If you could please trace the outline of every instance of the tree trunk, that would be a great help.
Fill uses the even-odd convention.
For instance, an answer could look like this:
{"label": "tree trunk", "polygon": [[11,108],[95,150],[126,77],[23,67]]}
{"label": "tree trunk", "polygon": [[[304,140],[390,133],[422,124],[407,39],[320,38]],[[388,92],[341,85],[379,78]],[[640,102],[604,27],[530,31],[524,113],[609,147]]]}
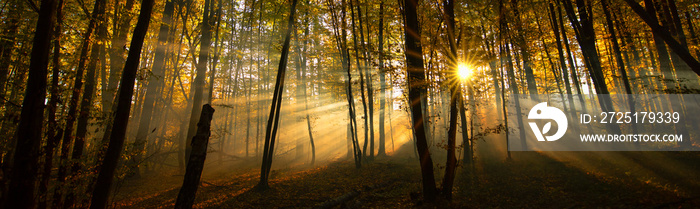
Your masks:
{"label": "tree trunk", "polygon": [[[101,17],[104,10],[100,7],[104,4],[101,4],[102,0],[97,0],[92,11],[92,16],[90,20],[83,39],[79,59],[72,91],[70,99],[68,102],[68,111],[64,128],[61,148],[60,161],[62,163],[58,171],[57,184],[59,188],[63,186],[63,182],[65,182],[68,175],[70,145],[73,141],[74,138],[73,131],[77,117],[78,111],[78,105],[80,100],[80,96],[83,91],[83,82],[84,72],[86,67],[85,64],[88,60],[88,52],[92,44],[92,36],[93,32],[97,26],[97,18]],[[60,207],[61,199],[60,190],[56,190],[54,195],[53,206],[56,207]],[[88,70],[93,70],[92,75],[94,78],[94,64],[91,60],[90,64],[92,68]],[[97,46],[93,47],[93,48],[98,48]],[[98,53],[97,49],[94,51]],[[93,79],[89,77],[86,79]]]}
{"label": "tree trunk", "polygon": [[117,27],[112,29],[113,33],[112,36],[110,52],[110,72],[106,87],[103,87],[102,100],[103,111],[105,115],[109,116],[114,108],[112,107],[116,95],[119,82],[119,74],[121,70],[123,70],[125,60],[124,57],[126,51],[127,38],[131,24],[132,17],[130,15],[132,12],[134,5],[134,0],[126,0],[124,7],[119,7],[120,4],[115,5],[115,9],[113,21]]}
{"label": "tree trunk", "polygon": [[[82,91],[81,108],[78,114],[78,120],[76,130],[76,135],[71,156],[71,169],[68,173],[68,176],[72,176],[80,170],[81,166],[79,161],[83,154],[89,118],[92,107],[93,98],[96,86],[96,72],[98,65],[104,64],[104,59],[100,60],[101,52],[104,52],[104,44],[106,41],[107,30],[105,14],[105,1],[96,1],[95,7],[99,8],[93,15],[98,22],[96,26],[97,28],[96,44],[92,46],[90,58],[87,68],[85,87]],[[65,201],[63,207],[68,208],[72,207],[76,195],[72,191],[68,193]],[[79,182],[75,179],[70,179],[69,183],[70,187],[75,188]]]}
{"label": "tree trunk", "polygon": [[270,115],[268,120],[265,140],[262,165],[261,166],[261,172],[260,181],[256,187],[258,190],[265,190],[269,188],[268,182],[269,174],[271,170],[272,158],[274,155],[274,146],[279,122],[281,103],[287,64],[291,38],[291,34],[294,29],[295,14],[297,2],[297,0],[292,0],[292,4],[290,8],[290,14],[288,18],[287,30],[286,32],[285,39],[279,64],[273,99],[271,106]]}
{"label": "tree trunk", "polygon": [[461,88],[461,82],[458,76],[458,65],[457,52],[454,32],[455,28],[454,5],[454,0],[443,0],[444,12],[444,20],[447,27],[447,35],[450,51],[448,55],[447,64],[449,70],[448,79],[449,86],[451,93],[449,107],[450,105],[447,151],[447,157],[445,167],[445,172],[442,184],[442,194],[446,199],[451,200],[452,198],[452,190],[454,182],[456,165],[457,161],[455,152],[456,146],[456,138],[458,114],[457,104],[461,105],[461,99],[462,95]]}
{"label": "tree trunk", "polygon": [[537,83],[532,69],[530,65],[530,54],[528,44],[524,34],[520,13],[518,9],[518,5],[517,0],[511,0],[513,15],[516,21],[515,26],[516,34],[516,42],[520,49],[523,63],[523,68],[525,73],[525,77],[527,82],[527,87],[531,98],[535,101],[539,101],[537,89]]}
{"label": "tree trunk", "polygon": [[207,62],[209,58],[209,55],[211,40],[210,9],[211,11],[210,0],[205,0],[204,5],[203,18],[201,24],[202,25],[199,58],[196,68],[197,68],[196,75],[193,85],[194,90],[192,98],[192,107],[186,139],[185,160],[189,159],[189,156],[191,152],[191,140],[196,131],[196,126],[197,118],[200,115],[203,97],[203,93],[207,68]]}
{"label": "tree trunk", "polygon": [[146,33],[147,33],[153,7],[154,0],[142,0],[141,5],[141,9],[131,42],[129,54],[125,63],[118,92],[118,98],[115,111],[113,115],[112,130],[104,134],[110,133],[108,147],[98,174],[93,194],[90,209],[101,209],[106,208],[111,187],[114,175],[121,153],[124,144],[129,115],[132,99],[135,80],[140,60],[141,51]]}
{"label": "tree trunk", "polygon": [[[6,90],[5,87],[7,83],[8,75],[10,71],[10,67],[12,60],[12,55],[15,48],[15,38],[20,26],[21,12],[23,12],[25,3],[19,0],[15,0],[14,2],[9,2],[9,10],[7,15],[6,13],[8,19],[5,25],[5,29],[0,37],[0,97],[4,98]],[[0,106],[4,103],[5,99],[0,99]]]}
{"label": "tree trunk", "polygon": [[[599,57],[597,53],[595,31],[593,27],[593,20],[589,15],[590,5],[586,5],[586,1],[582,0],[576,0],[579,15],[577,16],[570,1],[566,0],[564,3],[565,9],[576,32],[578,41],[582,51],[586,65],[588,69],[596,89],[596,92],[599,97],[599,103],[602,111],[609,112],[614,112],[614,108],[612,102],[608,96],[609,93],[602,69]],[[608,123],[607,128],[613,133],[620,133],[620,128],[618,124]],[[580,21],[579,21],[576,17],[580,17]]]}
{"label": "tree trunk", "polygon": [[[551,24],[554,34],[556,42],[560,65],[562,70],[561,76],[563,77],[565,88],[567,93],[567,97],[569,102],[569,107],[570,111],[569,112],[572,118],[575,118],[575,113],[576,111],[572,94],[571,86],[569,78],[569,74],[568,69],[566,65],[566,58],[564,57],[563,48],[560,37],[559,25],[557,19],[553,4],[549,2],[549,8],[551,19]],[[581,105],[585,105],[583,102]]]}
{"label": "tree trunk", "polygon": [[644,11],[644,9],[638,4],[632,0],[624,0],[632,8],[634,12],[638,14],[643,20],[652,30],[654,36],[658,36],[677,54],[696,74],[700,75],[700,62],[693,57],[681,44],[672,37],[666,29],[658,24],[658,21],[654,21],[654,16]]}
{"label": "tree trunk", "polygon": [[4,208],[33,208],[35,204],[35,186],[37,175],[39,155],[39,149],[42,139],[42,133],[44,114],[44,104],[46,95],[47,79],[47,72],[49,57],[51,39],[57,2],[54,0],[42,0],[32,45],[31,57],[27,82],[19,123],[15,133],[16,145],[14,149],[14,155],[11,167],[13,168],[8,176],[10,177],[8,193],[3,191],[3,194],[7,194],[7,201]]}
{"label": "tree trunk", "polygon": [[182,186],[179,191],[175,206],[176,209],[187,208],[192,208],[195,199],[195,195],[198,188],[206,157],[208,144],[211,133],[210,129],[212,117],[215,110],[208,104],[205,104],[202,109],[201,115],[199,118],[197,133],[192,140],[192,152],[189,157],[187,167]]}
{"label": "tree trunk", "polygon": [[[601,0],[601,2],[606,21],[608,34],[610,34],[614,52],[619,71],[622,77],[623,82],[629,105],[629,112],[635,112],[635,105],[634,98],[629,80],[622,57],[622,53],[619,46],[612,19],[610,12],[608,0]],[[633,134],[637,134],[638,132],[636,123],[632,123]]]}
{"label": "tree trunk", "polygon": [[425,71],[423,63],[420,29],[419,25],[417,12],[418,0],[403,0],[402,3],[404,14],[404,26],[405,52],[408,75],[408,97],[410,104],[410,109],[415,133],[418,152],[420,160],[422,179],[423,194],[426,202],[435,202],[437,192],[433,170],[433,164],[426,138],[426,134],[423,123],[424,119],[422,109],[426,104],[422,102],[421,98],[425,96],[420,93],[426,89],[425,76]]}
{"label": "tree trunk", "polygon": [[[367,147],[369,138],[368,133],[369,135],[368,114],[368,108],[365,93],[365,80],[364,71],[360,64],[360,59],[359,52],[360,48],[358,45],[358,43],[355,20],[355,8],[353,5],[354,0],[350,0],[351,19],[352,27],[353,40],[355,55],[356,62],[356,66],[358,69],[360,81],[360,87],[361,99],[363,107],[364,113],[364,141],[362,151],[365,154],[360,155],[364,158],[367,153]],[[358,13],[361,13],[361,11],[358,11]],[[359,4],[358,6],[358,10],[359,10]]]}
{"label": "tree trunk", "polygon": [[134,144],[137,152],[130,163],[133,169],[131,172],[138,176],[140,172],[139,165],[142,161],[142,157],[144,153],[144,147],[147,143],[148,139],[148,134],[152,133],[151,124],[151,119],[155,108],[154,104],[157,99],[160,98],[161,90],[165,76],[166,47],[170,34],[170,25],[172,24],[173,20],[172,16],[174,11],[174,0],[167,0],[164,7],[162,19],[162,24],[160,25],[157,43],[155,47],[155,52],[152,70],[148,82],[145,96]]}
{"label": "tree trunk", "polygon": [[379,26],[378,45],[379,67],[380,87],[381,91],[380,96],[380,104],[379,127],[378,156],[386,156],[385,145],[386,138],[385,133],[385,116],[387,87],[386,82],[386,78],[384,66],[384,36],[384,1],[382,0],[380,1],[379,16]]}
{"label": "tree trunk", "polygon": [[49,182],[51,178],[51,173],[53,166],[54,151],[60,141],[60,136],[62,136],[62,129],[59,128],[56,118],[57,107],[60,99],[59,78],[61,68],[60,55],[61,44],[60,39],[62,33],[63,13],[62,13],[64,4],[63,0],[59,0],[56,12],[56,23],[53,36],[54,40],[52,63],[53,67],[51,85],[51,94],[47,108],[48,110],[48,124],[46,137],[48,138],[47,143],[44,149],[44,160],[42,178],[39,187],[39,193],[44,196],[40,198],[38,208],[47,208],[49,186]]}

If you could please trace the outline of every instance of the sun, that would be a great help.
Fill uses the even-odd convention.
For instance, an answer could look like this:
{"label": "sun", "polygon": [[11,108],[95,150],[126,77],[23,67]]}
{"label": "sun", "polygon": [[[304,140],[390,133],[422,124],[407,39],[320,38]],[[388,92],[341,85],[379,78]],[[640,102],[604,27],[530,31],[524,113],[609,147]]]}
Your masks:
{"label": "sun", "polygon": [[472,74],[472,70],[470,66],[464,63],[459,63],[458,67],[457,72],[458,77],[462,80],[464,80],[468,79],[471,75]]}

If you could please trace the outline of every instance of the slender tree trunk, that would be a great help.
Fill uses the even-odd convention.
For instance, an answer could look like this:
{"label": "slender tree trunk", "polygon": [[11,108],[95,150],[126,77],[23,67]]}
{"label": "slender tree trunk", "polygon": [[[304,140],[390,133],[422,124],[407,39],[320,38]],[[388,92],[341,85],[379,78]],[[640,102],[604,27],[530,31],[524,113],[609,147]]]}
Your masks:
{"label": "slender tree trunk", "polygon": [[[622,57],[622,53],[619,46],[612,19],[610,12],[608,0],[601,0],[601,2],[606,21],[608,34],[610,34],[614,52],[616,61],[618,66],[618,70],[621,74],[630,109],[628,110],[631,112],[636,112],[635,107],[635,103],[634,98],[629,80]],[[636,123],[632,123],[633,134],[637,134],[638,132]]]}
{"label": "slender tree trunk", "polygon": [[288,58],[291,38],[291,34],[294,29],[295,14],[297,2],[297,0],[292,0],[285,38],[282,50],[282,52],[279,64],[274,94],[267,126],[261,170],[260,183],[255,187],[260,190],[265,190],[269,188],[268,182],[269,174],[271,170],[272,158],[274,155],[274,150],[275,140],[279,122],[281,102]]}
{"label": "slender tree trunk", "polygon": [[535,78],[534,73],[531,67],[530,54],[528,44],[524,34],[522,23],[518,6],[518,0],[511,0],[513,15],[516,21],[515,26],[515,30],[517,31],[516,40],[518,46],[519,46],[521,53],[525,75],[527,82],[527,87],[531,98],[536,101],[539,101],[539,98],[537,90],[537,83]]}
{"label": "slender tree trunk", "polygon": [[52,63],[53,67],[51,85],[51,94],[47,108],[48,110],[48,124],[46,137],[48,138],[44,150],[45,159],[44,160],[42,178],[39,187],[39,193],[44,196],[40,198],[38,208],[47,208],[48,196],[49,182],[51,178],[51,173],[53,166],[54,151],[60,141],[60,137],[62,136],[62,129],[59,128],[56,118],[57,107],[60,99],[59,79],[61,67],[60,58],[60,54],[61,44],[60,40],[62,32],[63,14],[63,8],[64,4],[63,0],[59,0],[56,12],[56,23],[53,36],[54,40]]}
{"label": "slender tree trunk", "polygon": [[110,71],[107,85],[102,94],[102,105],[104,114],[109,116],[113,108],[113,104],[119,83],[119,72],[123,69],[125,60],[124,55],[127,51],[126,49],[127,39],[131,25],[132,18],[130,15],[132,12],[134,5],[134,0],[126,0],[124,6],[120,7],[120,3],[115,5],[114,19],[113,17],[114,24],[110,52]]}
{"label": "slender tree trunk", "polygon": [[[361,155],[363,158],[366,157],[367,151],[368,140],[369,140],[368,109],[365,93],[365,81],[364,70],[360,64],[360,60],[359,51],[360,49],[358,45],[357,34],[355,20],[355,8],[353,5],[354,0],[350,0],[351,20],[352,26],[353,40],[355,52],[356,66],[358,69],[360,81],[360,85],[361,99],[363,107],[364,113],[364,141],[362,151],[363,155]],[[360,33],[363,30],[359,29]],[[360,42],[363,39],[362,36]],[[358,11],[359,14],[361,11]],[[359,4],[358,9],[359,10]]]}
{"label": "slender tree trunk", "polygon": [[408,96],[413,123],[413,129],[415,132],[417,147],[420,160],[422,179],[423,194],[425,201],[430,203],[435,201],[437,192],[433,170],[433,164],[426,138],[426,133],[424,127],[424,120],[422,107],[426,105],[421,98],[425,96],[422,92],[426,89],[425,71],[423,63],[421,40],[421,30],[419,26],[417,9],[418,5],[418,0],[402,0],[402,5],[404,13],[404,24],[405,52],[408,75]]}
{"label": "slender tree trunk", "polygon": [[387,87],[386,82],[386,78],[384,64],[384,58],[385,60],[384,51],[384,1],[380,0],[379,17],[379,33],[378,38],[379,72],[381,93],[380,94],[380,104],[379,127],[378,156],[386,156],[385,145],[386,138],[385,133],[385,116]]}
{"label": "slender tree trunk", "polygon": [[113,180],[114,175],[121,153],[124,144],[129,114],[131,107],[134,86],[136,75],[140,61],[141,51],[146,33],[147,33],[153,7],[153,0],[142,0],[141,5],[141,9],[131,42],[129,53],[123,71],[119,89],[117,94],[118,98],[115,111],[113,115],[112,130],[106,133],[110,133],[108,147],[99,171],[90,206],[91,209],[102,209],[107,207],[108,199]]}
{"label": "slender tree trunk", "polygon": [[[562,70],[562,74],[561,74],[563,78],[568,100],[569,102],[570,114],[572,118],[575,118],[575,113],[576,111],[572,94],[571,86],[569,78],[569,74],[568,69],[566,65],[566,58],[564,57],[563,48],[560,37],[559,25],[557,20],[555,11],[554,6],[550,1],[549,6],[549,13],[551,17],[551,24],[554,34],[556,42],[560,65]],[[583,102],[581,105],[585,105]]]}
{"label": "slender tree trunk", "polygon": [[[666,29],[658,24],[658,21],[654,21],[654,15],[645,12],[643,8],[638,4],[632,0],[624,0],[632,8],[634,12],[638,14],[643,20],[652,30],[653,34],[660,37],[688,66],[697,74],[700,75],[700,62],[693,57],[681,44],[672,37]],[[650,0],[645,0],[645,2],[648,1]]]}
{"label": "slender tree trunk", "polygon": [[199,59],[196,68],[197,66],[196,76],[193,83],[194,87],[192,106],[193,107],[191,111],[186,141],[185,161],[188,159],[191,151],[191,140],[196,131],[196,127],[197,117],[199,117],[203,100],[203,93],[207,68],[207,62],[209,58],[210,45],[211,41],[210,7],[211,1],[209,0],[205,0],[204,4],[204,8],[201,33],[202,35],[200,45]]}
{"label": "slender tree trunk", "polygon": [[15,48],[15,38],[20,26],[21,12],[23,12],[25,3],[19,0],[15,0],[14,2],[8,2],[9,10],[5,17],[7,17],[5,28],[2,35],[0,35],[0,99],[0,106],[5,102],[5,98],[6,86],[12,60],[12,55]]}
{"label": "slender tree trunk", "polygon": [[[76,136],[73,146],[73,150],[70,163],[71,169],[68,173],[68,176],[72,176],[78,172],[81,168],[80,159],[82,157],[85,144],[90,113],[93,105],[92,104],[96,88],[96,73],[98,65],[102,65],[104,59],[100,60],[100,52],[104,51],[104,44],[106,40],[107,31],[105,14],[105,9],[106,3],[103,1],[97,1],[95,7],[100,8],[93,15],[97,21],[97,36],[91,50],[90,60],[87,67],[87,73],[85,79],[85,87],[82,91],[81,108],[78,114],[78,120],[76,130]],[[75,200],[75,195],[72,191],[68,193],[65,201],[63,207],[66,208],[72,207]],[[73,188],[77,187],[78,179],[73,178],[69,180],[69,185]]]}
{"label": "slender tree trunk", "polygon": [[8,192],[3,192],[7,197],[7,203],[1,203],[7,208],[33,208],[35,205],[35,185],[37,177],[39,154],[39,148],[41,143],[44,114],[44,104],[46,95],[47,79],[47,71],[49,59],[51,36],[51,32],[53,28],[56,8],[57,4],[56,0],[42,0],[34,36],[33,40],[27,85],[21,111],[19,124],[15,132],[15,138],[17,142],[14,148],[14,157],[11,165],[13,169],[9,175],[10,179]]}
{"label": "slender tree trunk", "polygon": [[[572,4],[568,0],[563,2],[570,20],[576,32],[578,41],[584,56],[584,59],[596,89],[596,92],[599,97],[599,103],[602,110],[606,112],[614,112],[613,104],[608,95],[609,93],[602,69],[599,57],[596,50],[595,31],[593,27],[593,21],[590,16],[590,5],[586,5],[586,0],[576,0],[578,12],[578,16],[576,16]],[[618,124],[608,123],[607,128],[613,133],[620,133],[620,128]],[[580,21],[576,18],[576,17],[580,17]]]}
{"label": "slender tree trunk", "polygon": [[[97,26],[97,18],[101,17],[104,10],[100,8],[103,5],[101,0],[97,0],[95,3],[90,20],[83,39],[79,59],[72,91],[70,99],[68,102],[69,109],[66,118],[65,127],[64,127],[60,159],[62,163],[57,174],[58,186],[61,187],[66,180],[68,173],[70,145],[73,141],[74,138],[73,131],[77,117],[78,111],[78,105],[80,100],[80,96],[83,91],[83,79],[86,66],[84,65],[88,60],[88,52],[92,44],[92,38],[93,32]],[[53,207],[60,207],[61,199],[60,190],[56,190],[54,196]],[[91,60],[90,64],[92,68],[88,70],[93,70],[92,75],[94,78],[94,64]],[[98,48],[96,45],[93,48]],[[94,51],[98,53],[97,49]],[[93,79],[88,77],[87,77],[87,79]]]}
{"label": "slender tree trunk", "polygon": [[147,143],[149,133],[153,133],[151,126],[152,118],[155,107],[155,103],[158,98],[160,98],[161,90],[165,76],[166,48],[170,34],[170,28],[173,21],[174,4],[174,0],[167,0],[164,7],[162,19],[162,23],[159,29],[158,40],[155,47],[155,52],[152,71],[148,82],[142,110],[134,143],[136,151],[137,152],[130,163],[133,169],[132,172],[139,177],[140,171],[140,166],[144,152],[144,148]]}
{"label": "slender tree trunk", "polygon": [[442,184],[442,194],[446,199],[451,200],[452,198],[452,190],[454,182],[456,165],[457,161],[455,152],[456,148],[456,138],[458,114],[458,109],[457,104],[461,105],[462,92],[461,91],[461,83],[457,70],[458,62],[454,31],[455,31],[454,0],[443,0],[444,12],[444,20],[447,27],[447,35],[450,51],[448,55],[447,64],[449,71],[448,78],[448,82],[451,93],[450,99],[448,139],[447,148],[447,157],[445,167],[445,172]]}

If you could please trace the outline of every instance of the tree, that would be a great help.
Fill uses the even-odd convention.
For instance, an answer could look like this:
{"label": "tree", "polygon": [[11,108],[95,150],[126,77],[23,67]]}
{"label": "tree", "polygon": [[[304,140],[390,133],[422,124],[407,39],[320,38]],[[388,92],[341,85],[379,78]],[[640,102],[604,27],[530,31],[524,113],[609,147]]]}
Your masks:
{"label": "tree", "polygon": [[280,59],[273,97],[271,108],[266,131],[260,180],[256,187],[258,190],[265,190],[269,188],[268,181],[270,170],[271,172],[272,158],[274,155],[274,148],[276,135],[279,123],[280,112],[282,95],[282,91],[284,84],[285,77],[289,51],[291,38],[291,34],[294,29],[294,22],[297,0],[292,0],[285,38]]}
{"label": "tree", "polygon": [[385,133],[385,122],[386,96],[387,92],[386,77],[384,62],[385,58],[384,51],[384,1],[380,0],[379,17],[379,26],[378,45],[379,67],[380,91],[381,89],[380,98],[380,104],[379,127],[379,133],[378,156],[386,156],[385,145],[386,138]]}
{"label": "tree", "polygon": [[661,26],[654,20],[653,16],[646,12],[644,10],[641,6],[632,0],[625,0],[626,3],[631,7],[634,12],[638,14],[647,25],[651,28],[654,35],[656,36],[660,36],[663,40],[673,51],[677,53],[680,57],[696,74],[700,75],[700,63],[679,43],[675,40],[673,38],[666,29]]}
{"label": "tree", "polygon": [[37,23],[33,40],[27,85],[21,111],[20,120],[16,130],[15,140],[17,141],[12,162],[12,169],[10,174],[9,193],[3,191],[3,194],[7,194],[7,201],[4,208],[33,208],[35,204],[35,193],[34,193],[37,174],[39,154],[39,148],[41,143],[44,115],[44,101],[46,97],[47,76],[51,38],[51,31],[53,28],[57,2],[54,0],[42,0]]}
{"label": "tree", "polygon": [[199,61],[196,64],[196,76],[193,85],[192,107],[187,134],[186,143],[185,160],[189,159],[189,157],[191,150],[191,140],[196,131],[196,127],[197,117],[200,115],[203,98],[207,64],[209,58],[211,39],[211,9],[211,0],[205,0],[204,5],[201,34],[202,35],[200,43]]}
{"label": "tree", "polygon": [[423,119],[424,119],[422,109],[425,105],[421,98],[425,96],[420,92],[425,90],[426,86],[423,63],[421,40],[421,31],[418,22],[418,16],[417,12],[418,0],[403,0],[401,5],[404,13],[404,24],[405,52],[407,68],[408,94],[410,109],[419,157],[422,177],[423,195],[426,202],[434,202],[436,197],[437,192],[433,170],[433,164],[426,138]]}
{"label": "tree", "polygon": [[196,134],[192,140],[192,152],[188,160],[187,167],[182,186],[179,191],[175,206],[176,209],[183,208],[192,208],[195,199],[195,195],[199,184],[206,157],[208,144],[211,133],[210,128],[214,110],[209,104],[205,104],[202,109],[201,115],[198,124],[198,129]]}
{"label": "tree", "polygon": [[[456,165],[457,161],[455,152],[456,146],[456,138],[458,114],[458,110],[457,105],[462,105],[461,81],[459,79],[457,69],[458,63],[456,46],[454,33],[455,29],[454,4],[454,0],[443,0],[444,14],[444,19],[447,26],[447,32],[446,30],[450,50],[447,57],[448,73],[448,84],[451,92],[450,101],[448,139],[447,152],[447,158],[445,166],[445,173],[442,185],[442,193],[447,199],[451,200],[452,196],[452,190],[454,182]],[[463,149],[467,149],[466,145]]]}
{"label": "tree", "polygon": [[154,109],[154,104],[158,96],[161,92],[161,87],[163,84],[165,67],[166,51],[166,45],[170,35],[170,26],[173,21],[172,15],[174,10],[174,0],[167,0],[163,10],[162,23],[159,29],[158,39],[155,51],[152,74],[147,85],[146,93],[140,119],[135,142],[136,150],[140,153],[137,153],[133,160],[134,172],[137,176],[139,173],[139,164],[143,155],[144,147],[148,140],[148,133],[152,132],[150,126]]}
{"label": "tree", "polygon": [[139,14],[137,23],[133,33],[133,37],[129,49],[129,53],[123,69],[119,89],[117,93],[117,102],[115,111],[112,115],[112,130],[104,134],[110,134],[108,146],[97,177],[96,184],[92,194],[91,209],[99,209],[106,208],[109,195],[113,180],[114,175],[121,153],[124,144],[129,115],[130,112],[135,80],[140,60],[144,39],[148,29],[154,2],[154,0],[141,0],[141,10]]}

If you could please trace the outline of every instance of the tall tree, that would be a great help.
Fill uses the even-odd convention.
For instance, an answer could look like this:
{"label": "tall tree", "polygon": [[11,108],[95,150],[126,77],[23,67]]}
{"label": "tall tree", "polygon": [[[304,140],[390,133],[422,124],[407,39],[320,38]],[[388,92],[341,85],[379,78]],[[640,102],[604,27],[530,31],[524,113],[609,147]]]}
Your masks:
{"label": "tall tree", "polygon": [[10,174],[9,193],[3,191],[3,194],[7,194],[7,201],[4,208],[33,208],[35,204],[35,186],[37,175],[39,152],[39,148],[41,143],[44,115],[44,104],[46,96],[47,76],[51,38],[51,31],[53,28],[57,2],[54,0],[42,0],[32,45],[31,57],[27,82],[27,87],[25,91],[19,123],[15,133],[16,144],[12,164],[12,169]]}
{"label": "tall tree", "polygon": [[192,85],[193,86],[192,107],[191,113],[189,119],[189,124],[187,133],[186,144],[185,160],[189,159],[190,151],[191,153],[191,140],[196,132],[196,123],[201,112],[201,108],[203,100],[204,89],[207,66],[207,62],[209,58],[209,54],[211,41],[211,4],[211,0],[205,0],[204,5],[203,18],[201,24],[202,25],[201,32],[199,59],[196,66],[196,76]]}
{"label": "tall tree", "polygon": [[[98,24],[98,18],[100,18],[104,12],[102,1],[103,0],[97,0],[94,5],[90,20],[82,41],[80,51],[78,65],[75,74],[75,79],[73,83],[70,100],[68,102],[68,111],[63,132],[60,158],[63,163],[59,168],[58,173],[58,184],[60,188],[66,180],[65,178],[68,176],[70,149],[75,137],[73,130],[78,117],[78,111],[80,98],[83,91],[84,80],[83,79],[86,67],[86,63],[90,60],[95,60],[97,57],[93,59],[89,59],[88,54],[93,43],[93,33]],[[54,196],[54,207],[60,207],[61,199],[61,191],[56,189]],[[88,69],[94,78],[94,62],[90,61],[91,69]],[[95,45],[93,55],[97,55],[98,47]],[[91,80],[92,78],[86,76],[86,79]]]}
{"label": "tall tree", "polygon": [[437,192],[433,170],[433,164],[430,152],[428,148],[424,126],[424,119],[422,109],[426,105],[421,98],[426,96],[420,92],[424,91],[427,85],[425,78],[425,71],[423,63],[421,40],[421,30],[419,25],[417,9],[418,5],[418,0],[403,0],[401,5],[404,13],[404,27],[405,49],[406,65],[407,63],[408,98],[412,120],[412,125],[416,139],[416,144],[420,160],[422,179],[423,195],[426,202],[435,202]]}
{"label": "tall tree", "polygon": [[515,35],[516,43],[520,49],[523,63],[523,68],[525,73],[525,77],[527,81],[527,88],[531,98],[536,101],[540,101],[539,100],[537,89],[537,83],[531,66],[529,46],[525,37],[525,32],[523,28],[523,24],[521,20],[519,8],[518,4],[518,0],[511,0],[511,8],[513,12],[513,17],[515,20],[515,29],[517,34]]}
{"label": "tall tree", "polygon": [[663,40],[672,50],[678,54],[678,55],[696,74],[700,75],[700,62],[693,57],[681,44],[672,37],[666,29],[659,25],[657,21],[654,21],[653,15],[646,12],[644,10],[641,6],[632,0],[625,0],[626,3],[632,8],[634,12],[638,14],[646,24],[650,27],[652,31],[655,36],[660,36]]}
{"label": "tall tree", "polygon": [[288,19],[287,29],[280,59],[273,97],[270,113],[267,125],[265,141],[264,146],[263,159],[261,167],[261,174],[259,184],[255,187],[261,190],[265,190],[269,188],[268,181],[272,163],[272,158],[274,155],[274,150],[275,140],[279,123],[280,111],[285,77],[291,38],[291,34],[294,29],[295,15],[297,0],[292,0],[292,2]]}
{"label": "tall tree", "polygon": [[111,118],[113,118],[111,131],[104,134],[110,134],[108,146],[98,174],[95,187],[92,194],[91,209],[101,209],[106,208],[110,191],[112,184],[115,171],[123,148],[131,107],[133,93],[136,76],[138,70],[144,39],[148,29],[154,2],[154,0],[142,0],[137,23],[134,30],[133,35],[129,49],[129,54],[125,63],[120,83],[115,111]]}
{"label": "tall tree", "polygon": [[[448,83],[451,94],[450,99],[449,126],[448,133],[447,156],[445,167],[445,172],[442,184],[442,193],[447,199],[451,200],[452,196],[452,190],[454,182],[456,165],[456,138],[458,114],[458,109],[457,105],[462,105],[461,81],[458,75],[458,65],[457,52],[454,33],[455,29],[454,4],[454,0],[443,0],[444,14],[444,20],[447,27],[447,37],[449,45],[449,52],[447,58],[447,65],[449,70],[448,77]],[[467,149],[466,145],[463,149]]]}
{"label": "tall tree", "polygon": [[61,43],[60,40],[62,32],[64,0],[59,0],[56,11],[56,23],[53,35],[54,41],[52,61],[53,66],[51,80],[51,91],[49,101],[47,107],[47,120],[48,124],[46,132],[47,141],[44,147],[44,160],[42,178],[39,187],[39,193],[45,197],[40,197],[38,208],[47,208],[49,184],[51,177],[51,172],[53,168],[53,159],[54,151],[60,141],[60,136],[62,136],[62,130],[58,127],[58,123],[56,119],[57,108],[60,98],[60,93],[59,80],[61,67],[60,58]]}
{"label": "tall tree", "polygon": [[385,57],[384,52],[384,0],[380,0],[379,17],[378,54],[379,63],[379,67],[380,91],[381,89],[380,98],[380,106],[379,123],[379,127],[378,156],[386,156],[385,145],[385,119],[386,99],[387,89],[386,80],[386,76],[384,62]]}
{"label": "tall tree", "polygon": [[102,100],[103,112],[107,115],[111,114],[113,104],[119,83],[119,72],[123,69],[125,60],[124,56],[127,52],[126,48],[127,38],[131,24],[132,17],[131,16],[134,5],[134,0],[126,0],[125,4],[116,4],[114,8],[115,9],[113,21],[114,25],[110,50],[110,71],[107,85],[102,85]]}
{"label": "tall tree", "polygon": [[5,100],[6,84],[10,70],[11,61],[13,52],[15,48],[15,38],[20,27],[20,20],[22,16],[20,12],[24,10],[25,3],[19,0],[6,2],[9,4],[8,13],[4,16],[8,18],[2,35],[0,35],[0,97],[4,98],[0,100],[0,104],[3,104]]}
{"label": "tall tree", "polygon": [[132,165],[134,168],[133,172],[137,175],[139,174],[139,163],[141,163],[145,145],[147,144],[149,132],[152,132],[150,127],[151,127],[152,116],[155,108],[154,103],[161,93],[164,78],[166,55],[166,45],[170,35],[170,27],[173,22],[172,16],[174,11],[174,0],[167,0],[164,7],[162,18],[162,23],[159,29],[158,39],[155,48],[155,52],[152,71],[147,87],[139,124],[134,144],[138,153],[134,156]]}

